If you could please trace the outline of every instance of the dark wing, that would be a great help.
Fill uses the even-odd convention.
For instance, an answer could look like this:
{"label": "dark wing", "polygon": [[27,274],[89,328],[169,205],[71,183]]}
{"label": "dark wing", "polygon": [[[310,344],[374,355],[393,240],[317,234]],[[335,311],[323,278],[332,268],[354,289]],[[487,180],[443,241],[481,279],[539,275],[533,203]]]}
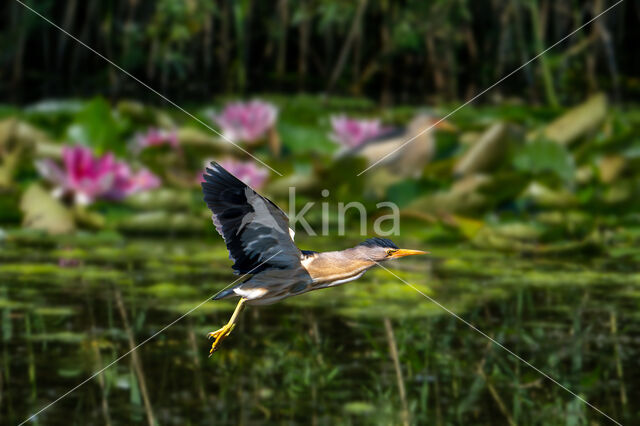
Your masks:
{"label": "dark wing", "polygon": [[237,274],[254,274],[267,269],[286,269],[300,267],[301,251],[295,246],[287,215],[271,201],[257,193],[215,162],[211,162],[210,167],[206,169],[202,185],[205,202],[213,213],[212,217],[214,225],[225,241],[231,259],[235,262],[232,267]]}

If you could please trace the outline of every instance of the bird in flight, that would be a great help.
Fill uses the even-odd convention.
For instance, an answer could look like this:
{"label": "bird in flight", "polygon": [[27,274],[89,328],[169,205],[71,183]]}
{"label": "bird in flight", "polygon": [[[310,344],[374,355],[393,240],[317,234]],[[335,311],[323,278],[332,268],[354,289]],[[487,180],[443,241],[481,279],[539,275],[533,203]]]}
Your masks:
{"label": "bird in flight", "polygon": [[395,258],[428,253],[423,251],[398,248],[392,241],[382,238],[370,238],[354,247],[339,251],[319,252],[300,250],[294,243],[294,232],[289,227],[289,220],[285,213],[270,200],[260,195],[215,162],[211,162],[204,175],[202,185],[204,200],[211,211],[215,228],[225,241],[234,272],[249,277],[242,282],[215,295],[214,300],[236,297],[240,299],[228,323],[218,330],[207,334],[213,340],[209,356],[217,350],[220,344],[232,331],[245,304],[256,305],[271,304],[283,299],[310,291],[342,284],[358,279],[368,270],[380,262]]}

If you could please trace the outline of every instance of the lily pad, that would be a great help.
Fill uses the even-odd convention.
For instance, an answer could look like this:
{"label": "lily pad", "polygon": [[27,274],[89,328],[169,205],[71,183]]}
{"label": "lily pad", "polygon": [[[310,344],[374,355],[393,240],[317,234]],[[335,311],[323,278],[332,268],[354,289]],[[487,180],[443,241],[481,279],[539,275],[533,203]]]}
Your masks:
{"label": "lily pad", "polygon": [[20,205],[23,215],[23,226],[27,228],[45,231],[52,235],[68,233],[74,230],[75,226],[72,215],[69,210],[38,184],[35,183],[30,185],[23,195]]}

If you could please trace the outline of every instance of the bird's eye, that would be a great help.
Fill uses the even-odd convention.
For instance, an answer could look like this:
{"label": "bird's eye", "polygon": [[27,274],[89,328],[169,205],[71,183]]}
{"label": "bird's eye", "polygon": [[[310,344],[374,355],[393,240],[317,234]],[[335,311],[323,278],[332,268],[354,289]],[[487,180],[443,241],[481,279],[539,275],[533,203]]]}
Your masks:
{"label": "bird's eye", "polygon": [[395,254],[396,250],[392,249],[388,250],[387,251],[387,256],[389,256],[393,255],[394,252]]}

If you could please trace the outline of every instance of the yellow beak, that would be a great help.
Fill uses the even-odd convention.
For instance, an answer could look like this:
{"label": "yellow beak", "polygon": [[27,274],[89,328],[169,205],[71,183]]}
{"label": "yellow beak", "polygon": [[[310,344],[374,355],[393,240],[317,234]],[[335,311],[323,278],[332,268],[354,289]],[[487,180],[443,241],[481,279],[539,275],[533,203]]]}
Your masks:
{"label": "yellow beak", "polygon": [[416,255],[428,254],[429,252],[417,250],[401,249],[400,249],[396,251],[389,257],[394,258],[398,258],[407,256]]}

